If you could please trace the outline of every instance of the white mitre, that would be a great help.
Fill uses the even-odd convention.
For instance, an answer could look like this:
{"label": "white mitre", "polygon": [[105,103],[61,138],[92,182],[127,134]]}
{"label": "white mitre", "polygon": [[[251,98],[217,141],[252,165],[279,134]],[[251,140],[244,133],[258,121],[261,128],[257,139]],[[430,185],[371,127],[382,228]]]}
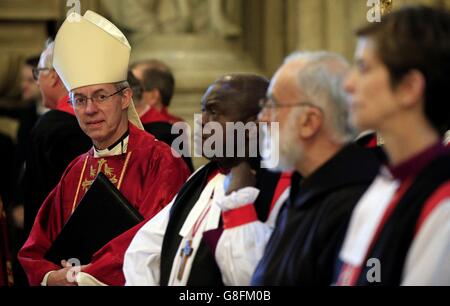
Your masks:
{"label": "white mitre", "polygon": [[[127,39],[121,31],[113,24],[108,20],[94,12],[88,10],[84,16],[74,13],[70,14],[60,28],[55,39],[53,66],[63,82],[68,91],[78,88],[93,85],[112,83],[116,83],[127,80],[127,75],[131,51],[131,47]],[[129,121],[139,128],[144,129],[132,101],[128,108],[128,117]]]}

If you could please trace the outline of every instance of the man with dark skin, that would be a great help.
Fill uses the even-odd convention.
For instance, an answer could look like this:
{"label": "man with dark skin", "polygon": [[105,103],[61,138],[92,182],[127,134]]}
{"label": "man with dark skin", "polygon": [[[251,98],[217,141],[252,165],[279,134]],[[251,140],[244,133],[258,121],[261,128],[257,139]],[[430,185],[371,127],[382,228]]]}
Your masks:
{"label": "man with dark skin", "polygon": [[[278,122],[279,131],[272,126],[266,136],[279,135],[279,144],[270,145],[271,154],[279,153],[279,160],[275,170],[294,171],[289,199],[281,209],[275,226],[271,227],[251,219],[239,223],[242,231],[253,232],[252,239],[239,240],[239,236],[226,229],[217,248],[216,257],[220,267],[224,265],[231,267],[223,272],[224,277],[231,280],[234,285],[255,285],[259,286],[276,285],[327,285],[331,283],[335,257],[352,209],[377,172],[379,164],[372,152],[350,143],[354,133],[348,123],[347,101],[341,83],[348,70],[348,63],[337,54],[322,51],[295,53],[288,57],[272,79],[259,119],[262,122]],[[232,169],[229,195],[222,201],[227,203],[227,198],[239,199],[242,193],[250,194],[264,191],[268,186],[254,188],[250,179],[252,175],[244,163]],[[237,200],[227,206],[230,216],[240,217],[240,206],[251,202],[252,198],[241,201]],[[229,247],[222,250],[221,245]]]}
{"label": "man with dark skin", "polygon": [[[219,79],[209,87],[202,100],[202,137],[205,142],[204,148],[215,138],[215,142],[211,144],[211,150],[217,152],[212,156],[203,149],[203,153],[209,158],[210,163],[198,170],[182,188],[173,201],[153,219],[143,226],[135,237],[125,255],[124,270],[127,285],[178,285],[201,286],[219,286],[224,285],[221,272],[215,260],[215,247],[225,226],[227,226],[226,219],[215,200],[225,193],[225,175],[231,168],[244,161],[254,164],[249,157],[249,147],[244,157],[224,157],[227,146],[236,135],[231,135],[231,130],[226,128],[227,123],[254,123],[260,110],[258,101],[264,96],[269,83],[265,78],[253,75],[229,75]],[[255,206],[262,219],[267,219],[268,209],[274,195],[272,193],[256,200]],[[255,166],[256,184],[271,182],[277,184],[281,176],[258,170]],[[223,128],[221,134],[208,134],[208,126],[211,122]],[[238,144],[232,152],[236,155]],[[215,128],[215,133],[219,133]]]}

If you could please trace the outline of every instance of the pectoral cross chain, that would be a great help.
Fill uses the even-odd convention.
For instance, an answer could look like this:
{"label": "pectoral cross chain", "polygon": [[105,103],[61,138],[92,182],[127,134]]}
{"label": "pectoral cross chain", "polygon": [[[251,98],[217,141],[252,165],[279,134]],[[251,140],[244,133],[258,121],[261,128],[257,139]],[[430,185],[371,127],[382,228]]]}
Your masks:
{"label": "pectoral cross chain", "polygon": [[192,254],[193,253],[193,249],[191,245],[192,241],[191,240],[187,240],[184,248],[181,249],[180,256],[182,257],[181,260],[182,260],[178,273],[177,278],[180,282],[182,280],[184,272],[187,262],[189,258]]}

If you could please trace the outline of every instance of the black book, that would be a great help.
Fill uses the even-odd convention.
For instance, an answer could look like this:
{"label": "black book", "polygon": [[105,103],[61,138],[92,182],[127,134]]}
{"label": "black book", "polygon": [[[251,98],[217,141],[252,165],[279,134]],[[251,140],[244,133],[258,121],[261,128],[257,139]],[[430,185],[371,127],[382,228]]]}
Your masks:
{"label": "black book", "polygon": [[82,199],[72,215],[69,219],[45,256],[46,259],[56,264],[60,265],[61,260],[78,259],[82,265],[90,263],[92,257],[96,252],[113,239],[139,223],[144,219],[140,214],[127,200],[102,172],[97,177]]}

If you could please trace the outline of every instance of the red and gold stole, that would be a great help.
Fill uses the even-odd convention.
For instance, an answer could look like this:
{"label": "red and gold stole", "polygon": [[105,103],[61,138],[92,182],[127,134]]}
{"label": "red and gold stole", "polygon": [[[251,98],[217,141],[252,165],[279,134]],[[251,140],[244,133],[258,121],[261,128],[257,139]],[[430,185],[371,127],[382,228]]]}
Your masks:
{"label": "red and gold stole", "polygon": [[72,206],[72,214],[76,207],[76,206],[92,184],[97,176],[100,172],[104,173],[119,191],[122,185],[124,177],[132,152],[131,151],[125,154],[115,156],[95,158],[91,153],[86,154],[83,165]]}

